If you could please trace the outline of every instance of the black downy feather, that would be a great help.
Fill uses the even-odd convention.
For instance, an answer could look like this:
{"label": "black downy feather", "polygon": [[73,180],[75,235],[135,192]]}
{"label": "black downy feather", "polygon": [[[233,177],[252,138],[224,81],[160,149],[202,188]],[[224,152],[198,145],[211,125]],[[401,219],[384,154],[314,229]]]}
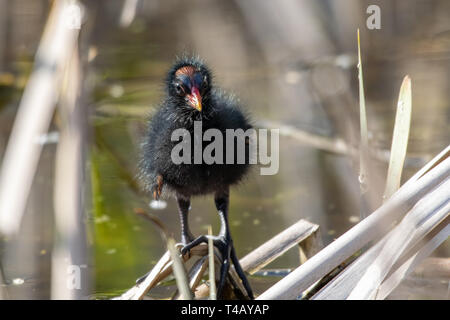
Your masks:
{"label": "black downy feather", "polygon": [[[226,129],[241,129],[246,130],[252,128],[247,115],[242,112],[237,100],[231,95],[212,85],[212,75],[205,63],[197,57],[182,57],[177,60],[169,71],[166,80],[166,94],[157,111],[149,122],[148,133],[143,144],[140,166],[140,176],[144,183],[147,190],[153,193],[157,185],[157,176],[161,175],[163,179],[163,193],[173,193],[188,198],[194,195],[201,195],[211,193],[240,182],[248,171],[249,148],[246,143],[245,164],[226,164],[226,146],[223,151],[223,164],[194,164],[193,142],[194,138],[194,121],[202,121],[202,128],[204,133],[207,129],[213,128],[221,130],[225,147]],[[208,79],[207,84],[202,93],[202,111],[197,110],[188,105],[184,99],[178,96],[173,85],[176,71],[185,66],[193,66],[200,74]],[[179,128],[185,128],[191,135],[192,148],[191,153],[191,164],[174,164],[171,159],[172,148],[180,141],[171,141],[172,132]],[[211,142],[202,142],[203,149]],[[236,144],[234,153],[236,161]]]}

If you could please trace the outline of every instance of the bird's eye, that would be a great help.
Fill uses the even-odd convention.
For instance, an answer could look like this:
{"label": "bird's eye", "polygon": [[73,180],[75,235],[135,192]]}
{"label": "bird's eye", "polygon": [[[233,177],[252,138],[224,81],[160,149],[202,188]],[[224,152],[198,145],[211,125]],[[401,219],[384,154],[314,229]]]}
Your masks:
{"label": "bird's eye", "polygon": [[179,83],[175,83],[175,90],[178,95],[180,95],[184,94],[184,90],[181,84]]}
{"label": "bird's eye", "polygon": [[208,84],[208,80],[206,74],[203,78],[202,85],[204,87],[206,87]]}

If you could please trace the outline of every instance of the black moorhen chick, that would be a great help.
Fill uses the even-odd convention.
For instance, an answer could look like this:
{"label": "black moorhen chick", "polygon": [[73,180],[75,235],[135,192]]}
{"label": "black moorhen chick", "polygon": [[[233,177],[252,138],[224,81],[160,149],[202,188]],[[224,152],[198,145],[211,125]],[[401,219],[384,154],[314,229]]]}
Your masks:
{"label": "black moorhen chick", "polygon": [[[182,249],[183,254],[202,242],[207,242],[209,236],[204,235],[194,238],[188,227],[188,212],[190,208],[190,198],[194,196],[214,193],[215,204],[221,221],[220,235],[212,237],[214,244],[220,251],[223,257],[217,296],[221,298],[231,260],[250,298],[253,299],[253,294],[247,279],[239,263],[233,246],[228,223],[229,193],[229,187],[241,181],[248,170],[249,157],[248,140],[246,140],[246,160],[244,164],[224,164],[218,164],[194,163],[194,152],[191,152],[192,158],[190,163],[175,164],[172,160],[171,155],[174,147],[180,141],[172,141],[171,137],[174,130],[182,128],[188,130],[194,142],[194,121],[202,121],[202,131],[212,128],[220,130],[225,140],[225,129],[241,129],[246,130],[252,127],[247,118],[240,110],[236,100],[219,89],[213,87],[211,73],[205,64],[199,58],[188,58],[184,57],[175,62],[168,74],[166,81],[166,95],[158,110],[150,122],[141,160],[141,173],[147,188],[157,201],[163,192],[175,195],[177,201],[181,225],[181,240],[184,245]],[[223,151],[223,159],[227,159],[225,145]],[[202,150],[207,145],[203,141]],[[233,156],[236,160],[236,151]]]}

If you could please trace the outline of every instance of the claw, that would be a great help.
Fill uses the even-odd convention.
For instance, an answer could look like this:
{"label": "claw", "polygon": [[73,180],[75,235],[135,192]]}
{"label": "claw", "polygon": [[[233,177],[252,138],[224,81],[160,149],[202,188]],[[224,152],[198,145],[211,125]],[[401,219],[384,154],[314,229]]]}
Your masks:
{"label": "claw", "polygon": [[202,243],[207,243],[208,241],[208,240],[207,236],[201,235],[203,236],[200,236],[186,244],[185,244],[181,250],[182,255],[184,255],[190,251],[193,248]]}
{"label": "claw", "polygon": [[181,248],[181,255],[183,256],[189,253],[190,249],[189,247],[188,249],[186,244],[185,246]]}

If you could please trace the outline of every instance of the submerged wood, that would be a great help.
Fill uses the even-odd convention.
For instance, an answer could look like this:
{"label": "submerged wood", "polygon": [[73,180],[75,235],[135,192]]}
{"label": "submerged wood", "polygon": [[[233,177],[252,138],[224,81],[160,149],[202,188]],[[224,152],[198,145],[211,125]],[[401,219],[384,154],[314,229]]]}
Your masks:
{"label": "submerged wood", "polygon": [[320,279],[369,242],[382,235],[388,231],[390,225],[413,207],[416,202],[426,194],[432,190],[450,175],[450,146],[449,146],[420,171],[420,176],[415,175],[403,186],[383,205],[376,210],[368,217],[352,228],[339,238],[326,247],[305,263],[296,269],[290,274],[281,280],[257,298],[259,299],[295,299],[305,290],[314,283]]}

